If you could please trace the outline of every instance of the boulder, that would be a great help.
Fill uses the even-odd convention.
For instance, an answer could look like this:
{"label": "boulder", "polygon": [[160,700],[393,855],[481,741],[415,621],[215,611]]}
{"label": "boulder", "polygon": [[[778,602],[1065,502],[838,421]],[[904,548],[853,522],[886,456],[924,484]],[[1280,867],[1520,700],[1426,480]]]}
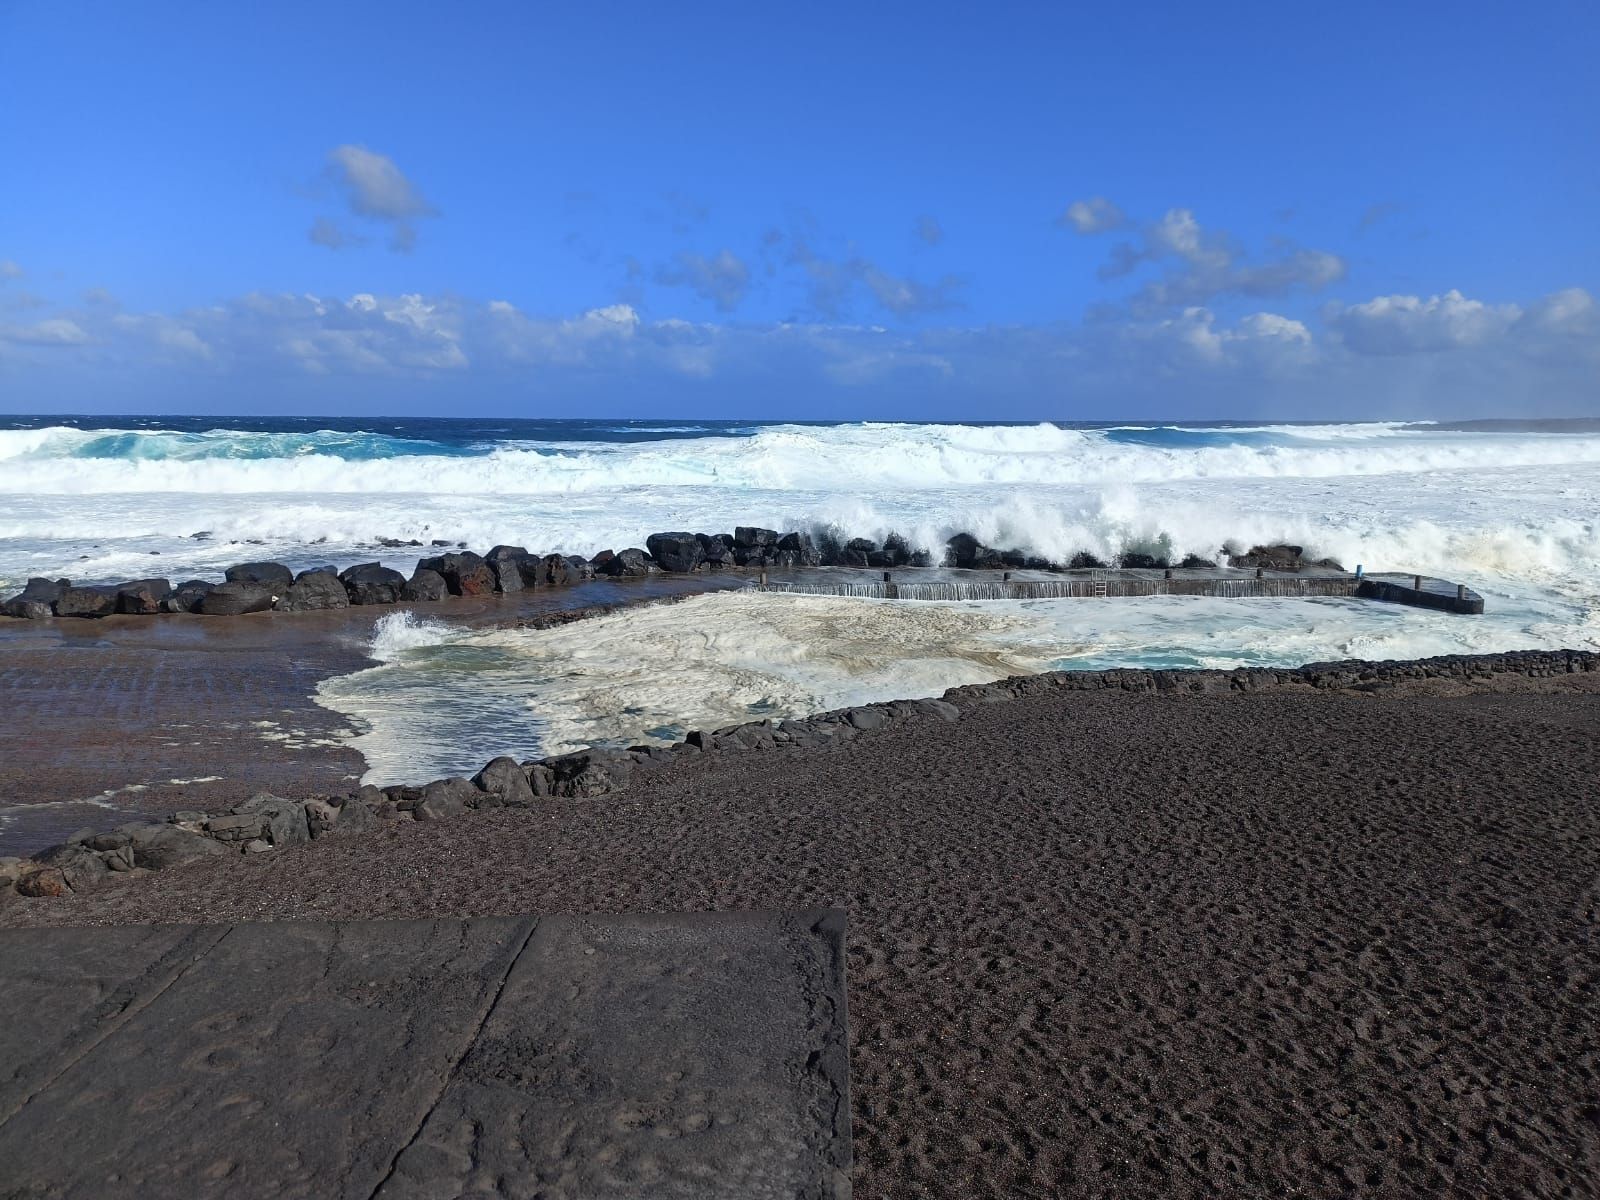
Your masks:
{"label": "boulder", "polygon": [[35,861],[43,865],[60,871],[67,886],[74,892],[85,891],[102,882],[109,873],[109,868],[101,856],[81,843],[70,842],[49,849],[35,856]]}
{"label": "boulder", "polygon": [[550,554],[540,560],[539,577],[542,586],[566,586],[580,581],[581,576],[577,574],[566,557],[558,554]]}
{"label": "boulder", "polygon": [[1166,559],[1143,552],[1127,551],[1119,555],[1118,562],[1120,567],[1130,569],[1163,569],[1171,565]]}
{"label": "boulder", "polygon": [[401,573],[375,562],[352,566],[340,574],[339,578],[352,605],[381,605],[398,603],[408,582]]}
{"label": "boulder", "polygon": [[419,821],[436,820],[461,814],[469,808],[475,808],[480,805],[485,794],[472,781],[455,777],[431,782],[422,789],[422,794],[413,811],[414,818]]}
{"label": "boulder", "polygon": [[408,602],[433,602],[445,600],[449,595],[449,590],[443,577],[435,571],[419,568],[410,580],[405,583],[401,593],[401,600]]}
{"label": "boulder", "polygon": [[523,808],[531,806],[534,800],[534,793],[526,774],[514,758],[502,756],[494,759],[483,768],[473,780],[474,784],[485,793],[498,799],[499,804],[506,807]]}
{"label": "boulder", "polygon": [[267,794],[259,794],[232,810],[236,816],[257,818],[261,824],[261,831],[257,836],[268,841],[275,847],[305,842],[311,839],[303,801],[285,799]]}
{"label": "boulder", "polygon": [[737,548],[777,551],[781,535],[777,531],[755,527],[736,527],[733,536],[733,545]]}
{"label": "boulder", "polygon": [[1187,554],[1178,565],[1182,569],[1194,570],[1199,569],[1215,569],[1217,565],[1215,561],[1192,554]]}
{"label": "boulder", "polygon": [[494,593],[496,585],[495,575],[482,557],[470,551],[460,551],[421,560],[418,565],[419,569],[433,570],[443,577],[450,593],[457,596],[474,596]]}
{"label": "boulder", "polygon": [[134,865],[139,868],[157,870],[204,858],[225,854],[229,851],[223,844],[201,834],[189,831],[172,824],[134,824],[122,826],[120,832],[128,833],[132,849]]}
{"label": "boulder", "polygon": [[1068,564],[1068,568],[1073,570],[1092,569],[1105,569],[1108,564],[1086,551],[1079,551],[1073,555]]}
{"label": "boulder", "polygon": [[698,534],[697,538],[701,543],[702,564],[712,568],[733,567],[735,563],[732,535],[725,534],[717,535]]}
{"label": "boulder", "polygon": [[578,555],[569,555],[566,560],[569,565],[571,575],[579,581],[592,579],[596,573],[589,561]]}
{"label": "boulder", "polygon": [[0,611],[13,618],[42,619],[54,615],[54,605],[64,590],[70,587],[70,580],[52,580],[36,577],[29,579],[21,592],[5,601]]}
{"label": "boulder", "polygon": [[170,581],[165,579],[147,579],[132,581],[117,585],[117,612],[127,614],[152,615],[163,611],[162,604],[173,591]]}
{"label": "boulder", "polygon": [[822,561],[821,553],[810,535],[802,532],[791,532],[784,535],[778,542],[778,565],[787,566],[809,567],[820,565]]}
{"label": "boulder", "polygon": [[42,867],[33,869],[23,874],[16,884],[16,891],[23,896],[39,898],[64,896],[70,894],[71,890],[62,871],[53,867]]}
{"label": "boulder", "polygon": [[110,615],[117,610],[117,589],[113,586],[87,587],[80,586],[63,588],[55,603],[55,614],[62,617],[74,617],[95,618]]}
{"label": "boulder", "polygon": [[503,593],[522,591],[526,584],[523,563],[530,557],[526,548],[518,546],[497,545],[490,551],[485,560],[495,577],[496,589]]}
{"label": "boulder", "polygon": [[213,588],[200,599],[199,611],[204,614],[224,616],[269,611],[273,605],[278,589],[271,585],[257,582],[231,581]]}
{"label": "boulder", "polygon": [[695,571],[703,560],[703,549],[700,541],[695,535],[685,532],[654,533],[645,540],[648,552],[662,570],[674,573],[685,573]]}
{"label": "boulder", "polygon": [[1007,565],[1002,552],[982,544],[971,534],[963,532],[947,539],[945,565],[965,569],[1002,569]]}
{"label": "boulder", "polygon": [[549,786],[552,794],[560,796],[581,797],[598,796],[619,790],[624,785],[636,765],[634,759],[624,751],[601,749],[589,749],[546,760],[539,765],[549,771]]}
{"label": "boulder", "polygon": [[597,573],[612,577],[638,577],[647,575],[660,569],[650,558],[645,551],[637,548],[629,548],[613,554],[602,561],[598,556],[594,563]]}
{"label": "boulder", "polygon": [[1299,571],[1304,564],[1302,560],[1303,547],[1284,544],[1274,544],[1268,546],[1256,545],[1243,555],[1230,555],[1229,566],[1236,568],[1261,568],[1284,571]]}
{"label": "boulder", "polygon": [[244,582],[270,584],[281,590],[285,589],[294,582],[294,575],[286,565],[273,562],[250,562],[228,567],[225,572],[225,582]]}
{"label": "boulder", "polygon": [[162,600],[162,611],[169,613],[194,613],[199,611],[205,596],[216,586],[212,583],[202,580],[190,580],[179,584]]}
{"label": "boulder", "polygon": [[370,829],[379,823],[379,818],[359,797],[345,797],[341,803],[319,799],[306,801],[304,806],[309,835],[315,839],[355,834]]}
{"label": "boulder", "polygon": [[300,571],[294,577],[294,582],[298,583],[313,575],[322,574],[338,577],[338,571],[335,566],[328,564]]}
{"label": "boulder", "polygon": [[350,603],[346,587],[337,575],[323,570],[304,574],[279,597],[275,607],[280,611],[291,612],[346,608]]}

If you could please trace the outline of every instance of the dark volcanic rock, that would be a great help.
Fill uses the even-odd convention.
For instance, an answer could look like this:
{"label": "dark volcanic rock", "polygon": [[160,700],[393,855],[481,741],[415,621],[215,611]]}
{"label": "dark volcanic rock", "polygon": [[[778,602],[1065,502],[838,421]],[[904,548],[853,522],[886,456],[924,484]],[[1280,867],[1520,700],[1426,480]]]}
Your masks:
{"label": "dark volcanic rock", "polygon": [[522,808],[532,806],[535,796],[526,774],[514,758],[503,756],[490,761],[473,780],[476,786],[488,795],[494,797],[500,806]]}
{"label": "dark volcanic rock", "polygon": [[612,577],[634,577],[643,576],[660,569],[650,558],[645,551],[638,548],[627,548],[614,554],[603,562],[598,561],[594,564],[598,573]]}
{"label": "dark volcanic rock", "polygon": [[275,607],[280,611],[290,612],[345,608],[349,606],[350,600],[345,585],[336,574],[325,571],[317,571],[304,574],[279,597]]}
{"label": "dark volcanic rock", "polygon": [[1183,569],[1215,569],[1216,565],[1215,561],[1192,554],[1188,554],[1178,565]]}
{"label": "dark volcanic rock", "polygon": [[443,577],[451,594],[458,596],[472,596],[490,594],[495,591],[496,582],[494,573],[482,557],[470,551],[461,551],[421,560],[417,567],[435,571]]}
{"label": "dark volcanic rock", "polygon": [[582,577],[573,567],[566,557],[558,554],[550,554],[540,560],[539,576],[544,586],[562,587],[578,582]]}
{"label": "dark volcanic rock", "polygon": [[620,789],[636,767],[635,760],[627,752],[607,749],[589,749],[545,760],[541,765],[549,772],[553,794],[566,797],[586,797],[602,795]]}
{"label": "dark volcanic rock", "polygon": [[1073,555],[1068,564],[1068,568],[1073,570],[1092,569],[1105,569],[1108,564],[1086,551],[1079,551]]}
{"label": "dark volcanic rock", "polygon": [[727,534],[717,535],[698,534],[697,537],[701,544],[702,564],[714,568],[730,567],[736,565],[732,536]]}
{"label": "dark volcanic rock", "polygon": [[212,839],[171,824],[134,824],[121,827],[120,831],[129,835],[134,865],[139,868],[158,870],[202,858],[219,856],[228,853],[227,847]]}
{"label": "dark volcanic rock", "polygon": [[62,617],[85,617],[90,618],[107,616],[117,611],[117,588],[112,587],[70,587],[62,589],[55,603],[55,614]]}
{"label": "dark volcanic rock", "polygon": [[324,574],[337,578],[338,574],[337,568],[331,564],[311,568],[298,572],[294,578],[294,582],[298,583],[313,575]]}
{"label": "dark volcanic rock", "polygon": [[148,615],[160,613],[164,601],[173,591],[170,581],[165,579],[148,579],[127,582],[117,585],[117,611],[121,613]]}
{"label": "dark volcanic rock", "polygon": [[685,573],[694,571],[703,560],[703,547],[695,535],[684,532],[651,534],[646,541],[648,552],[662,570],[674,573]]}
{"label": "dark volcanic rock", "polygon": [[414,818],[419,821],[434,820],[459,815],[471,807],[479,807],[487,794],[470,781],[462,778],[450,778],[429,783],[422,790],[422,794],[414,809]]}
{"label": "dark volcanic rock", "polygon": [[170,613],[191,613],[198,612],[204,598],[216,585],[204,580],[189,580],[179,584],[162,602],[162,611]]}
{"label": "dark volcanic rock", "polygon": [[401,599],[408,602],[433,602],[445,600],[450,594],[445,580],[438,572],[427,569],[419,568],[404,586],[401,593]]}
{"label": "dark volcanic rock", "polygon": [[577,580],[588,580],[593,578],[595,574],[595,569],[589,561],[578,555],[570,555],[566,557],[571,576]]}
{"label": "dark volcanic rock", "polygon": [[947,541],[945,565],[964,569],[1000,569],[1008,565],[1000,551],[984,545],[969,533],[958,533]]}
{"label": "dark volcanic rock", "polygon": [[240,581],[231,581],[218,586],[205,594],[200,601],[199,610],[202,614],[224,616],[267,611],[271,609],[277,590],[273,586],[263,583]]}
{"label": "dark volcanic rock", "polygon": [[791,532],[784,535],[778,542],[778,565],[806,567],[821,565],[822,561],[821,553],[810,534],[802,532]]}
{"label": "dark volcanic rock", "polygon": [[273,562],[250,562],[229,567],[225,572],[225,581],[230,582],[249,582],[271,584],[281,591],[293,583],[294,575],[287,566]]}
{"label": "dark volcanic rock", "polygon": [[733,545],[737,548],[777,551],[781,535],[777,531],[753,527],[736,527],[733,536]]}
{"label": "dark volcanic rock", "polygon": [[1142,552],[1125,552],[1119,556],[1119,566],[1128,569],[1164,569],[1171,564],[1165,559]]}
{"label": "dark volcanic rock", "polygon": [[526,548],[518,546],[496,545],[484,559],[494,575],[497,589],[503,593],[517,592],[536,584],[529,584],[526,578],[524,564],[530,557]]}
{"label": "dark volcanic rock", "polygon": [[1286,571],[1299,571],[1304,564],[1302,560],[1303,547],[1284,544],[1275,544],[1270,546],[1253,546],[1246,554],[1229,556],[1229,565],[1236,568],[1262,568]]}
{"label": "dark volcanic rock", "polygon": [[22,592],[8,599],[0,609],[5,615],[17,618],[40,619],[52,616],[54,612],[54,605],[63,590],[70,586],[70,580],[52,580],[36,577],[28,580]]}
{"label": "dark volcanic rock", "polygon": [[375,562],[350,567],[340,574],[339,578],[352,605],[377,605],[398,603],[406,586],[405,577],[399,572]]}

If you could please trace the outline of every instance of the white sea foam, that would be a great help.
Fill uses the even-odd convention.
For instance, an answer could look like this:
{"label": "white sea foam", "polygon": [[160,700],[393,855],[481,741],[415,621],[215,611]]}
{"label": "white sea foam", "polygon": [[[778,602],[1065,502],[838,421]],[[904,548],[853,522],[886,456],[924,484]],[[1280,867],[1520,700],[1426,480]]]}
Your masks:
{"label": "white sea foam", "polygon": [[1194,597],[965,603],[883,601],[737,591],[708,594],[676,604],[637,608],[549,630],[489,630],[421,643],[372,669],[323,683],[317,699],[364,730],[352,743],[368,760],[368,781],[384,784],[469,773],[503,752],[523,758],[595,745],[674,741],[693,728],[712,728],[770,716],[780,718],[873,701],[941,694],[947,687],[1043,670],[1121,666],[1225,668],[1347,658],[1386,659],[1580,644],[1600,648],[1600,625],[1592,609],[1550,600],[1515,606],[1507,599],[1484,620],[1354,600],[1228,600]]}

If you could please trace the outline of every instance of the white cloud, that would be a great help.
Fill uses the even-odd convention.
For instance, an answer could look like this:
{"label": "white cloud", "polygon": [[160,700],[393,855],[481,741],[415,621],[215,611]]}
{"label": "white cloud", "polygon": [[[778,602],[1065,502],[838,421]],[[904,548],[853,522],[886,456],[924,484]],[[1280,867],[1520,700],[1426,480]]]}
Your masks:
{"label": "white cloud", "polygon": [[1115,230],[1124,226],[1128,222],[1124,212],[1114,203],[1102,196],[1096,196],[1071,203],[1057,220],[1057,225],[1072,229],[1080,235],[1092,235]]}
{"label": "white cloud", "polygon": [[23,278],[25,273],[22,267],[13,260],[0,260],[0,282]]}
{"label": "white cloud", "polygon": [[1351,349],[1364,354],[1390,355],[1442,351],[1484,343],[1504,335],[1523,315],[1515,304],[1493,306],[1464,297],[1457,289],[1425,299],[1412,295],[1381,296],[1360,304],[1343,307],[1331,305],[1324,317]]}
{"label": "white cloud", "polygon": [[[334,148],[328,155],[328,173],[343,191],[349,209],[355,216],[389,226],[391,249],[408,252],[416,243],[415,220],[437,216],[437,211],[389,157],[358,145],[346,144]],[[347,240],[334,223],[324,218],[313,225],[309,236],[314,242],[336,248]]]}
{"label": "white cloud", "polygon": [[0,325],[0,340],[22,345],[41,346],[75,346],[87,344],[92,340],[89,335],[76,321],[65,318],[49,318],[27,325]]}
{"label": "white cloud", "polygon": [[143,378],[153,393],[178,395],[188,379],[203,401],[223,378],[246,386],[295,376],[330,404],[362,391],[381,399],[432,396],[430,403],[484,401],[527,393],[578,404],[627,394],[684,404],[757,395],[795,405],[872,403],[874,413],[915,415],[917,402],[937,398],[1001,417],[1060,403],[1053,415],[1219,414],[1456,416],[1592,411],[1600,368],[1600,307],[1588,292],[1573,287],[1520,306],[1472,301],[1453,292],[1431,298],[1379,297],[1360,305],[1329,307],[1317,323],[1265,308],[1233,320],[1198,303],[1148,316],[1111,313],[1080,323],[898,329],[830,321],[757,325],[649,319],[627,303],[561,316],[530,315],[505,298],[482,302],[446,295],[359,293],[344,297],[258,293],[187,311],[130,313],[102,304],[55,310],[31,325],[0,325],[0,354],[10,381],[32,369],[41,387],[72,377],[53,373],[65,362],[132,385]]}
{"label": "white cloud", "polygon": [[1318,291],[1346,276],[1347,265],[1341,257],[1322,251],[1280,244],[1266,261],[1251,262],[1229,233],[1205,229],[1190,209],[1173,208],[1159,220],[1140,229],[1137,241],[1117,243],[1098,273],[1102,281],[1124,277],[1149,264],[1164,267],[1163,275],[1144,284],[1131,298],[1134,309],[1145,312],[1203,304],[1223,295],[1274,297],[1301,291]]}

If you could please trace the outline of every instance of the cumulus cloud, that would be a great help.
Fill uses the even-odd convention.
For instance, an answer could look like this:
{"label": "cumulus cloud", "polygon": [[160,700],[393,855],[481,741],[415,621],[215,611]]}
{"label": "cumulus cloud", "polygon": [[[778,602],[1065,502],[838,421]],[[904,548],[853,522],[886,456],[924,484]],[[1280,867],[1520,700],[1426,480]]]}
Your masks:
{"label": "cumulus cloud", "polygon": [[710,258],[694,253],[680,252],[672,263],[657,269],[655,279],[658,284],[669,287],[686,286],[702,298],[714,304],[719,311],[731,312],[741,303],[749,287],[750,272],[747,264],[726,247]]}
{"label": "cumulus cloud", "polygon": [[[198,404],[215,395],[218,378],[238,386],[287,379],[330,402],[363,392],[382,401],[429,395],[432,404],[527,393],[553,400],[647,395],[664,404],[759,394],[798,404],[874,405],[874,412],[914,414],[934,394],[995,416],[1037,413],[1047,397],[1067,399],[1074,414],[1182,413],[1446,416],[1591,412],[1600,371],[1600,304],[1584,289],[1569,288],[1521,305],[1483,303],[1452,292],[1427,298],[1389,296],[1323,308],[1320,320],[1302,320],[1266,306],[1234,320],[1204,304],[1144,315],[1122,311],[1086,321],[1000,326],[943,325],[911,330],[832,320],[770,324],[737,324],[648,318],[626,303],[555,316],[526,312],[507,299],[480,301],[448,295],[358,293],[343,297],[258,292],[187,311],[130,313],[104,304],[57,310],[28,325],[0,324],[0,358],[10,379],[56,387],[63,362],[175,397],[189,379]],[[865,301],[872,284],[856,280]]]}
{"label": "cumulus cloud", "polygon": [[1324,317],[1351,349],[1364,354],[1390,355],[1441,351],[1480,344],[1499,337],[1516,324],[1523,313],[1515,304],[1493,306],[1467,298],[1457,290],[1424,299],[1413,295],[1389,295],[1351,306],[1330,306]]}
{"label": "cumulus cloud", "polygon": [[1123,211],[1114,203],[1102,196],[1095,196],[1084,200],[1072,202],[1057,220],[1057,225],[1063,228],[1069,228],[1081,235],[1092,235],[1120,229],[1128,223]]}
{"label": "cumulus cloud", "polygon": [[[330,150],[327,161],[327,174],[340,189],[351,213],[360,218],[386,226],[390,233],[390,248],[408,252],[416,244],[416,220],[439,215],[437,211],[389,157],[359,145],[345,144]],[[317,238],[320,221],[312,229],[312,240],[325,245],[331,242]]]}
{"label": "cumulus cloud", "polygon": [[915,228],[916,236],[924,243],[931,246],[941,244],[944,234],[941,223],[934,217],[930,215],[922,215],[917,220]]}
{"label": "cumulus cloud", "polygon": [[1147,265],[1159,267],[1162,275],[1145,283],[1130,299],[1136,310],[1148,311],[1204,304],[1222,296],[1277,297],[1300,291],[1316,292],[1345,277],[1348,268],[1343,257],[1279,241],[1264,260],[1252,261],[1229,233],[1204,228],[1190,209],[1173,208],[1158,221],[1142,226],[1135,241],[1117,243],[1098,272],[1100,279],[1110,281],[1130,275]]}

